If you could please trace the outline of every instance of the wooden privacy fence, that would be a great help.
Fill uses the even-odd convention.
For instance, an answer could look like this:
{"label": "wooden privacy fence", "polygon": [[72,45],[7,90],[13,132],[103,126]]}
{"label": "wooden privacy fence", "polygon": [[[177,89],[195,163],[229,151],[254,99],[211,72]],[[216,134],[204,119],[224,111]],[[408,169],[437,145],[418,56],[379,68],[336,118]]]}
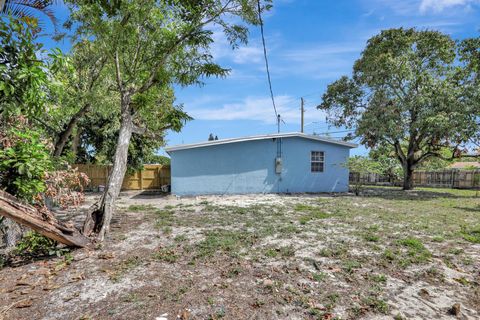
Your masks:
{"label": "wooden privacy fence", "polygon": [[[451,188],[470,189],[480,188],[480,170],[476,169],[477,170],[453,170],[431,171],[415,171],[413,175],[414,186]],[[402,185],[402,180],[395,180],[390,177],[376,173],[362,174],[351,172],[350,175],[350,183],[356,183],[360,181],[365,184],[370,185]]]}
{"label": "wooden privacy fence", "polygon": [[[123,181],[122,190],[144,190],[161,189],[162,186],[169,185],[171,180],[170,171],[170,166],[166,165],[144,165],[143,170],[136,171],[132,174],[127,173]],[[86,187],[91,190],[96,189],[101,185],[106,186],[112,166],[84,164],[78,164],[73,167],[77,167],[79,171],[84,173],[91,179],[89,186]]]}

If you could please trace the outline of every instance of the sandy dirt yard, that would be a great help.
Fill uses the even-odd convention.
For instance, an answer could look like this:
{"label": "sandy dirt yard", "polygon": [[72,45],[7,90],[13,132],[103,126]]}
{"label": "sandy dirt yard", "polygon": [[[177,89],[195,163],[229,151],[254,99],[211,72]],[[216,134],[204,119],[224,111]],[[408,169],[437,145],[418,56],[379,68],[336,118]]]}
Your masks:
{"label": "sandy dirt yard", "polygon": [[[184,198],[143,193],[122,193],[109,238],[98,248],[75,250],[64,256],[8,265],[0,269],[0,319],[150,319],[154,320],[193,319],[480,319],[480,200],[473,191],[422,189],[406,193],[395,189],[370,188],[360,197],[349,195],[267,195],[211,196]],[[71,213],[79,224],[82,218],[81,208]],[[86,207],[99,195],[87,195]]]}

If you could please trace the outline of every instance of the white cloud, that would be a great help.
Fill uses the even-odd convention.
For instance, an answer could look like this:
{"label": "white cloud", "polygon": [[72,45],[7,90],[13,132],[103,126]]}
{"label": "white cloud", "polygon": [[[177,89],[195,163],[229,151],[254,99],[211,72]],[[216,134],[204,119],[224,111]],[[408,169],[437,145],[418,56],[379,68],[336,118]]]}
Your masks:
{"label": "white cloud", "polygon": [[[222,107],[216,108],[199,108],[188,110],[188,113],[198,120],[249,120],[260,121],[264,123],[272,124],[276,122],[272,102],[270,97],[248,97],[239,102],[233,103],[225,103]],[[284,121],[289,122],[298,121],[300,117],[299,102],[293,97],[286,95],[275,96],[275,100],[278,112]]]}
{"label": "white cloud", "polygon": [[[480,4],[480,0],[364,0],[368,6],[381,4],[379,5],[390,8],[395,14],[402,15],[425,15],[443,13],[447,13],[450,15],[460,13],[454,9],[467,10],[471,9],[473,5]],[[452,11],[447,11],[448,10],[454,10]]]}
{"label": "white cloud", "polygon": [[311,59],[340,54],[358,52],[359,50],[359,45],[351,43],[335,43],[337,44],[332,44],[317,46],[319,45],[300,49],[291,50],[286,52],[285,56],[293,60],[302,61],[305,59]]}
{"label": "white cloud", "polygon": [[314,45],[307,47],[285,51],[281,57],[281,62],[274,65],[272,69],[274,72],[282,74],[306,75],[316,79],[335,78],[344,74],[348,74],[352,68],[353,61],[358,58],[361,51],[365,47],[365,42],[358,39],[354,41],[323,45]]}
{"label": "white cloud", "polygon": [[469,9],[471,5],[480,3],[480,0],[422,0],[420,4],[420,12],[427,13],[431,10],[436,13],[455,7],[461,7]]}
{"label": "white cloud", "polygon": [[[222,30],[218,27],[213,27],[213,35],[212,37],[214,41],[211,47],[211,51],[213,56],[215,60],[225,59],[239,65],[248,64],[258,64],[262,62],[263,56],[263,49],[258,45],[243,45],[238,48],[234,49],[226,38]],[[255,39],[250,39],[249,43],[259,43]]]}
{"label": "white cloud", "polygon": [[192,95],[191,92],[202,88],[195,88],[191,87],[183,92],[180,91],[178,95],[183,96],[183,101],[189,101],[184,104],[189,109],[202,108],[203,106],[210,105],[215,105],[220,103],[225,100],[230,98],[230,96],[225,94],[217,93],[219,94],[203,94],[205,93],[198,94],[198,92]]}
{"label": "white cloud", "polygon": [[405,15],[409,15],[413,13],[418,10],[419,2],[419,0],[400,0],[402,1],[394,0],[378,0],[370,1],[372,0],[367,0],[367,4],[371,5],[372,4],[379,4],[383,6],[388,7],[393,10],[396,14]]}
{"label": "white cloud", "polygon": [[244,64],[248,63],[249,64],[253,63],[257,64],[262,62],[263,60],[263,51],[264,50],[259,47],[241,47],[237,49],[232,51],[231,53],[233,61],[234,62],[238,64]]}

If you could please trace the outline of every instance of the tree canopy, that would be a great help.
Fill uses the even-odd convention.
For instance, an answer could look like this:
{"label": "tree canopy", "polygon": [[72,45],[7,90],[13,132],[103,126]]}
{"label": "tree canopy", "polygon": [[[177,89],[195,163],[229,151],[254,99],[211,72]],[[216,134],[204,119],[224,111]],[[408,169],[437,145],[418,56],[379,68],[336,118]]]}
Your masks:
{"label": "tree canopy", "polygon": [[117,99],[116,107],[110,110],[110,119],[118,120],[115,149],[113,155],[106,147],[106,152],[112,159],[113,166],[104,195],[99,204],[93,208],[91,219],[87,219],[84,232],[97,232],[101,240],[107,231],[127,167],[129,155],[142,153],[135,146],[136,142],[151,145],[156,141],[163,143],[163,134],[168,129],[179,131],[185,122],[191,119],[175,101],[173,86],[203,85],[203,78],[215,76],[220,77],[226,76],[229,70],[215,63],[209,47],[213,44],[213,26],[220,27],[234,48],[240,42],[246,42],[248,30],[246,24],[258,24],[258,1],[239,0],[172,0],[160,1],[149,0],[145,1],[113,2],[71,1],[71,20],[69,24],[74,28],[74,42],[90,41],[95,52],[104,57],[106,80],[109,84],[109,91],[115,92]]}
{"label": "tree canopy", "polygon": [[479,51],[475,47],[476,40],[466,40],[459,45],[447,35],[437,31],[406,29],[405,28],[385,30],[370,39],[360,58],[355,62],[352,77],[344,76],[329,85],[319,108],[327,111],[329,121],[336,125],[355,129],[349,138],[359,137],[362,144],[370,148],[387,147],[391,149],[404,169],[404,190],[413,188],[411,177],[413,170],[424,161],[433,157],[442,157],[441,151],[446,148],[452,149],[452,156],[461,156],[479,133],[479,103],[478,70],[475,60],[471,59]]}
{"label": "tree canopy", "polygon": [[41,54],[43,45],[37,40],[39,30],[36,22],[25,18],[8,17],[7,19],[0,19],[0,116],[22,115],[27,116],[38,115],[45,107],[47,97],[46,88],[48,81],[46,70],[46,62],[39,58],[39,54]]}

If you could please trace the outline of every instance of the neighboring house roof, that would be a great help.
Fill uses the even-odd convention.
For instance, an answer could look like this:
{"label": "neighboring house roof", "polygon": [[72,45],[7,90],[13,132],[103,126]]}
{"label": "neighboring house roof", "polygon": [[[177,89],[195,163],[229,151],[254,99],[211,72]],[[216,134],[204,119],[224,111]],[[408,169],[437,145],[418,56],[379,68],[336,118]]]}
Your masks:
{"label": "neighboring house roof", "polygon": [[262,135],[242,137],[237,138],[223,139],[190,144],[176,145],[164,148],[169,153],[173,151],[203,147],[242,142],[259,140],[279,138],[283,138],[298,137],[322,142],[329,143],[351,148],[354,148],[358,146],[357,144],[350,143],[326,137],[314,135],[309,135],[302,133],[295,132],[291,133],[283,133]]}
{"label": "neighboring house roof", "polygon": [[449,168],[458,169],[462,169],[471,167],[480,168],[480,162],[454,162],[448,166]]}

